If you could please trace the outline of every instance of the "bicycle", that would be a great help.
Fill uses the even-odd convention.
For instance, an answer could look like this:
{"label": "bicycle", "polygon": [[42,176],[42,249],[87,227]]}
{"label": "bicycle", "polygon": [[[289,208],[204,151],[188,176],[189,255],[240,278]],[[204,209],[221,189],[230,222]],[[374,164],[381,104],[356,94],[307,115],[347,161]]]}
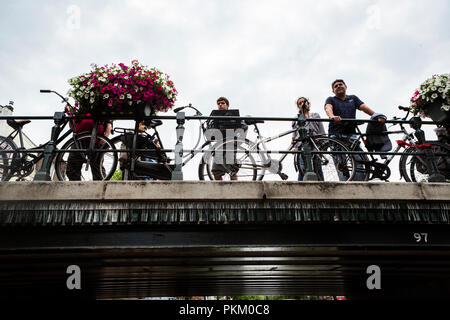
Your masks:
{"label": "bicycle", "polygon": [[[403,137],[397,141],[397,145],[393,152],[394,153],[398,153],[402,147],[409,145],[409,146],[400,157],[399,164],[400,179],[404,178],[406,182],[416,181],[414,177],[410,178],[407,172],[416,170],[425,171],[426,165],[423,156],[412,155],[421,149],[417,144],[417,140],[412,132],[408,132],[402,123],[399,123],[400,129],[399,131],[389,131],[383,132],[389,135],[403,133]],[[379,179],[387,182],[391,175],[391,171],[389,166],[395,155],[388,155],[383,162],[379,162],[373,155],[360,154],[356,155],[355,154],[351,156],[354,157],[356,162],[356,168],[354,178],[358,172],[359,173],[362,181],[369,181],[375,179]],[[360,141],[362,140],[364,146],[367,142],[364,138],[368,134],[363,134],[358,127],[359,122],[356,127],[356,134],[357,138],[350,141],[341,141],[348,146],[350,151],[362,152]],[[405,121],[408,117],[411,110],[405,107],[399,106],[399,110],[405,111],[406,115],[402,118],[393,117],[393,120],[400,120]],[[408,157],[413,157],[412,165],[410,170],[406,169],[408,161]],[[440,146],[439,143],[429,141],[430,146]]]}
{"label": "bicycle", "polygon": [[[61,133],[69,123],[69,129],[54,142],[56,147],[72,134],[72,136],[63,146],[59,153],[53,157],[56,178],[61,181],[68,180],[66,173],[68,153],[76,150],[81,151],[81,155],[86,165],[84,174],[82,176],[83,180],[92,180],[92,177],[88,171],[90,164],[94,163],[98,166],[102,179],[106,180],[111,177],[117,164],[117,154],[113,152],[99,152],[93,149],[96,142],[101,145],[101,151],[109,150],[114,151],[114,146],[109,139],[100,135],[96,135],[94,128],[92,133],[86,132],[76,134],[73,119],[63,119],[62,120],[62,125],[59,129]],[[44,156],[43,151],[50,141],[28,150],[24,147],[22,130],[25,125],[32,121],[26,120],[17,121],[13,119],[8,119],[7,123],[14,130],[6,137],[0,136],[0,181],[8,181],[14,179],[18,181],[22,181],[27,177],[32,174],[36,165]],[[62,103],[68,103],[67,99],[63,97],[57,92],[49,90],[41,90],[41,93],[54,93],[63,99]],[[18,147],[14,140],[18,136],[20,144]]]}
{"label": "bicycle", "polygon": [[[217,157],[215,153],[219,153],[219,158],[228,153],[229,162],[228,171],[229,176],[235,175],[240,180],[250,179],[251,180],[261,180],[269,174],[277,175],[283,180],[288,180],[288,175],[282,172],[283,168],[282,164],[285,159],[294,149],[299,151],[299,140],[292,140],[287,151],[279,151],[284,154],[278,159],[274,159],[270,156],[273,151],[268,150],[266,144],[267,143],[298,131],[301,128],[297,127],[292,129],[271,137],[263,137],[257,125],[265,122],[258,120],[246,120],[246,125],[254,125],[254,131],[257,135],[256,141],[251,141],[248,139],[240,139],[229,140],[215,145],[211,152],[205,154],[199,167],[199,176],[200,180],[204,180],[205,178],[214,179],[212,168]],[[324,136],[318,136],[308,135],[303,143],[307,143],[314,154],[312,158],[313,171],[316,173],[318,180],[327,181],[339,181],[339,175],[346,177],[346,180],[351,180],[355,172],[355,162],[354,158],[344,154],[349,151],[346,146],[337,140]],[[301,163],[306,163],[305,155],[301,153],[296,153],[294,157],[294,165],[298,171],[300,171],[304,177],[307,168]],[[337,151],[342,153],[331,155],[327,153],[331,151]]]}
{"label": "bicycle", "polygon": [[446,180],[450,180],[450,142],[447,137],[441,137],[441,140],[438,135],[438,141],[425,141],[423,145],[417,145],[411,144],[401,141],[401,146],[406,148],[400,160],[400,166],[403,171],[402,174],[407,182],[428,182],[433,170],[428,166],[426,156],[423,151],[427,148],[431,148],[436,165],[436,169],[444,176]]}
{"label": "bicycle", "polygon": [[[151,134],[144,131],[139,131],[139,124],[137,121],[134,129],[126,128],[114,128],[114,132],[120,133],[120,135],[113,138],[111,141],[120,152],[120,171],[115,172],[120,180],[145,180],[149,179],[156,180],[171,180],[175,165],[172,160],[166,154],[162,140],[157,129],[158,126],[162,125],[162,120],[152,119],[147,122],[148,128],[152,130]],[[198,139],[193,149],[195,150],[200,144],[203,133],[207,130],[206,123],[199,120]],[[184,166],[193,159],[198,152],[190,152],[182,156],[182,161],[181,165]],[[175,113],[187,108],[195,110],[195,116],[202,116],[201,112],[191,105],[174,109]],[[206,140],[199,148],[203,150],[212,144],[212,141]]]}

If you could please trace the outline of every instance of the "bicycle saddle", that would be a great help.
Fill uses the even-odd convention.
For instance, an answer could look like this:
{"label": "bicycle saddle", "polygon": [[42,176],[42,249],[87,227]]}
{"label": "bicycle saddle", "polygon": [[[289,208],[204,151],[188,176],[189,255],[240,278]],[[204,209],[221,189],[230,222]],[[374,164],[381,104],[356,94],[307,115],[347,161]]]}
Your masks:
{"label": "bicycle saddle", "polygon": [[253,125],[259,123],[264,123],[264,121],[262,120],[245,120],[245,123],[248,125]]}
{"label": "bicycle saddle", "polygon": [[143,122],[150,128],[154,128],[163,124],[161,120],[157,119],[153,119],[151,120],[147,120]]}
{"label": "bicycle saddle", "polygon": [[13,129],[18,130],[20,128],[21,128],[26,124],[30,123],[32,121],[30,120],[22,120],[8,119],[7,121],[8,125],[12,127]]}

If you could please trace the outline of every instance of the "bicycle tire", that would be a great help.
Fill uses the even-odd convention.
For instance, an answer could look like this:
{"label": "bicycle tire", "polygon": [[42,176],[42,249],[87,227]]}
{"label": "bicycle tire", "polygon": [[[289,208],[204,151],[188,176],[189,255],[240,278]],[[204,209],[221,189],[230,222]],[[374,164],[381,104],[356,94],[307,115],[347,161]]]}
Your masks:
{"label": "bicycle tire", "polygon": [[[126,161],[125,153],[123,152],[119,152],[121,153],[116,153],[118,158],[118,162],[119,166],[117,167],[116,165],[116,169],[112,176],[109,180],[125,180],[125,176],[121,166],[121,158],[125,159],[122,161]],[[114,146],[116,150],[120,150],[122,146],[122,134],[111,139],[111,141]]]}
{"label": "bicycle tire", "polygon": [[[217,162],[224,174],[223,176],[223,180],[231,180],[231,176],[236,176],[239,181],[249,180],[253,181],[262,179],[264,175],[264,169],[258,165],[254,155],[258,158],[258,153],[245,152],[253,150],[251,148],[252,142],[246,139],[245,141],[231,141],[219,142],[212,146],[210,150],[204,154],[198,168],[199,180],[215,180],[213,172],[214,163]],[[238,152],[228,153],[224,157],[222,149],[223,150],[234,150]]]}
{"label": "bicycle tire", "polygon": [[[351,156],[355,159],[355,171],[353,176],[352,181],[367,181],[373,179],[374,177],[370,175],[371,171],[371,166],[367,164],[365,164],[371,162],[366,154],[359,154],[357,155],[355,154]],[[363,151],[358,145],[353,151],[359,152],[363,152]],[[361,160],[356,159],[360,156]]]}
{"label": "bicycle tire", "polygon": [[[0,181],[9,181],[13,174],[9,168],[14,158],[18,156],[16,152],[9,152],[7,153],[0,153]],[[15,151],[18,149],[14,141],[6,137],[0,136],[0,151]]]}
{"label": "bicycle tire", "polygon": [[[114,152],[115,148],[111,140],[104,136],[98,135],[95,139],[102,141],[101,148],[107,150],[111,150],[111,152],[100,152],[96,155],[95,162],[91,163],[91,167],[89,171],[85,170],[86,161],[82,159],[80,179],[76,178],[69,179],[66,168],[69,160],[70,151],[59,152],[55,159],[55,169],[57,177],[60,181],[81,180],[85,181],[98,180],[109,180],[115,172],[117,165],[117,153]],[[92,134],[88,132],[77,135],[74,139],[73,137],[65,143],[62,148],[63,150],[78,149],[78,148],[83,149],[88,147]],[[94,173],[93,165],[98,165],[98,172]],[[81,157],[85,159],[87,156],[85,152],[81,152]],[[95,174],[97,174],[98,178],[95,178]],[[78,143],[75,142],[75,138],[78,142]],[[99,148],[97,145],[95,148]]]}
{"label": "bicycle tire", "polygon": [[[399,164],[401,173],[405,179],[406,182],[428,182],[430,176],[430,172],[425,160],[424,155],[418,155],[416,154],[419,149],[415,147],[408,147],[400,159]],[[447,154],[447,156],[435,156],[436,164],[439,171],[446,179],[450,179],[450,146],[436,141],[428,141],[427,144],[432,144],[433,152],[439,154]]]}
{"label": "bicycle tire", "polygon": [[[353,156],[349,154],[335,154],[324,153],[320,154],[314,154],[312,158],[313,169],[317,176],[319,181],[351,181],[355,175],[356,162]],[[316,137],[311,139],[314,141],[313,151],[320,151],[324,152],[329,151],[349,151],[349,149],[341,142],[335,139],[327,137]],[[300,154],[296,156],[297,166],[304,177],[305,171],[305,167],[300,162],[301,158],[304,162],[304,155]]]}

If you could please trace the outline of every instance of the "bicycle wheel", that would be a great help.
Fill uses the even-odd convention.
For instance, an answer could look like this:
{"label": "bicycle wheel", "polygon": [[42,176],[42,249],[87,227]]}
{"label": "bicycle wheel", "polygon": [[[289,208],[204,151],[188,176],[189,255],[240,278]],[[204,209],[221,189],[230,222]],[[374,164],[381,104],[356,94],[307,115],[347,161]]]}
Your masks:
{"label": "bicycle wheel", "polygon": [[[110,180],[127,180],[128,176],[128,175],[124,174],[122,167],[124,167],[127,160],[127,154],[124,152],[119,152],[121,153],[116,153],[118,158],[118,162],[119,166],[117,166]],[[122,140],[122,136],[121,135],[113,138],[111,141],[117,151],[121,149],[123,144]]]}
{"label": "bicycle wheel", "polygon": [[[313,151],[325,152],[320,154],[313,154],[313,169],[320,181],[350,181],[354,178],[356,170],[356,161],[352,155],[343,153],[341,154],[331,154],[326,152],[344,152],[349,150],[344,144],[332,138],[322,137],[313,138]],[[297,163],[298,168],[305,173],[305,166],[300,163]],[[304,156],[298,156],[297,160],[304,159]]]}
{"label": "bicycle wheel", "polygon": [[[9,181],[13,173],[11,167],[13,160],[17,157],[17,153],[13,152],[1,152],[0,157],[0,181]],[[2,136],[0,136],[0,151],[13,151],[17,150],[17,146],[13,141]]]}
{"label": "bicycle wheel", "polygon": [[258,164],[254,157],[255,153],[250,153],[250,146],[251,142],[247,141],[228,141],[220,143],[216,143],[202,158],[198,171],[200,180],[216,180],[219,176],[223,180],[235,180],[244,181],[262,179],[263,177],[263,171],[261,166],[258,167]]}
{"label": "bicycle wheel", "polygon": [[[98,152],[90,160],[89,169],[88,171],[87,163],[88,157],[86,152],[73,152],[67,151],[58,153],[55,162],[55,168],[58,179],[62,181],[74,181],[109,180],[115,172],[117,165],[117,153],[112,151],[116,150],[111,140],[103,136],[97,136],[95,149],[111,150],[111,152],[106,151]],[[77,149],[88,149],[91,138],[91,133],[83,133],[71,139],[65,143],[62,149],[66,150]]]}
{"label": "bicycle wheel", "polygon": [[[413,147],[408,147],[405,151],[400,160],[400,169],[403,176],[407,182],[428,182],[431,174],[430,170],[427,165],[425,155],[416,154],[424,149],[420,149]],[[443,155],[435,155],[436,164],[439,171],[446,179],[450,179],[450,146],[437,142],[426,142],[432,145],[433,153]]]}

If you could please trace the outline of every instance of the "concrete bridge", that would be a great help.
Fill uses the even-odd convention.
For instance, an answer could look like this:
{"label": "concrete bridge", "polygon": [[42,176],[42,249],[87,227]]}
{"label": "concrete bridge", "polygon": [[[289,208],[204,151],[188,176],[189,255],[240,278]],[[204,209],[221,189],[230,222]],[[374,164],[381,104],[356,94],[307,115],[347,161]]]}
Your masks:
{"label": "concrete bridge", "polygon": [[[450,298],[450,184],[380,183],[267,182],[132,182],[112,181],[108,182],[0,182],[0,298],[138,298],[156,296],[232,295],[341,295],[358,299]],[[66,281],[71,275],[67,268],[74,265],[80,268],[81,289],[68,290]],[[367,283],[374,265],[380,269],[381,289],[368,288]]]}

